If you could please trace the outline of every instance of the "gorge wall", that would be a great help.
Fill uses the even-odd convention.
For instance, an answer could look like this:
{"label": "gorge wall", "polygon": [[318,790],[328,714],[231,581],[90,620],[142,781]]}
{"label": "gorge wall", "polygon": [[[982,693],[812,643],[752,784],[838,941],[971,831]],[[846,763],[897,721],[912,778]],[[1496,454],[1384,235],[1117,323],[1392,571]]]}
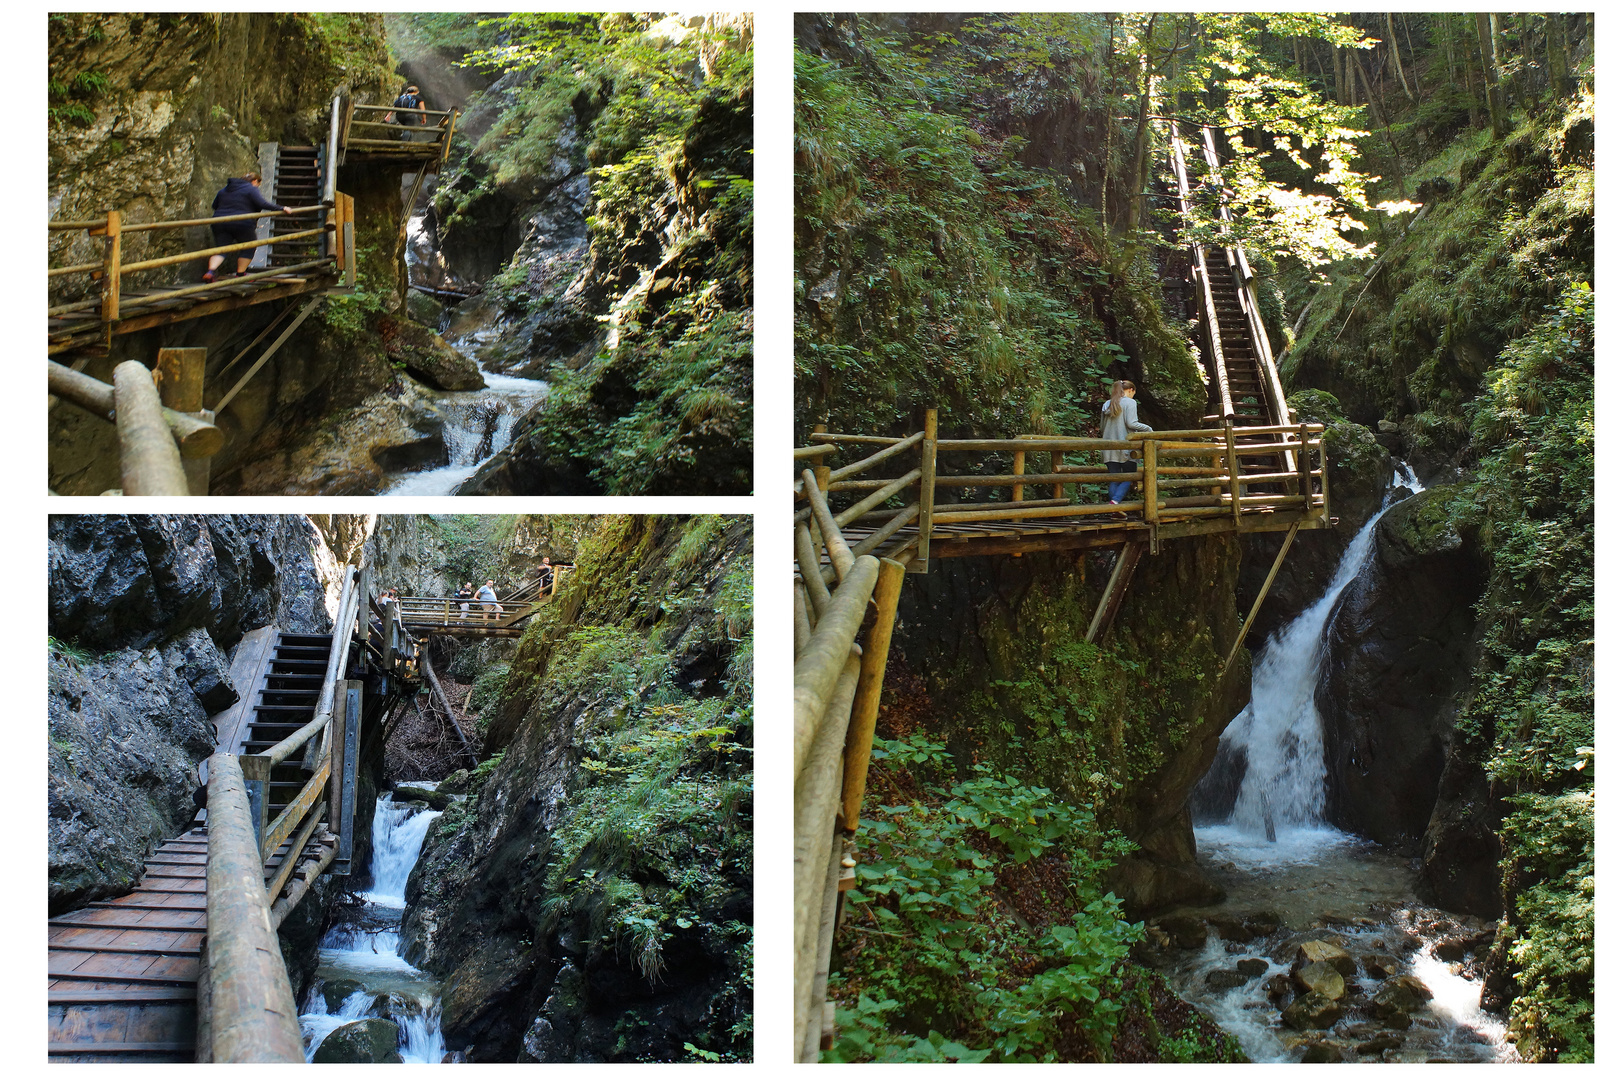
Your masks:
{"label": "gorge wall", "polygon": [[404,955],[444,978],[443,1029],[447,1045],[476,1061],[618,1061],[687,1059],[686,1043],[727,1060],[748,1059],[752,1043],[752,708],[751,525],[747,519],[604,517],[580,537],[576,571],[524,634],[485,734],[486,762],[445,789],[471,792],[434,823],[408,887]]}

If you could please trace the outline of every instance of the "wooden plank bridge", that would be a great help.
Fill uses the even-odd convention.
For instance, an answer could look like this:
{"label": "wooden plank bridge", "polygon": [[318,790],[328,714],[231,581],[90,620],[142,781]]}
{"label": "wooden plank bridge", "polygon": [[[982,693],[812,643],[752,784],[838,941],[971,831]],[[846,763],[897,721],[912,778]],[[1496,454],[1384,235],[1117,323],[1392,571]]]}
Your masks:
{"label": "wooden plank bridge", "polygon": [[518,637],[523,633],[522,624],[546,604],[552,601],[566,576],[574,569],[568,564],[553,567],[553,577],[549,583],[537,578],[525,583],[506,597],[492,602],[475,598],[402,596],[398,600],[398,619],[407,630],[420,634],[437,633],[471,637]]}
{"label": "wooden plank bridge", "polygon": [[[1289,410],[1261,320],[1255,278],[1222,205],[1220,232],[1228,247],[1190,246],[1209,405],[1201,429],[1133,433],[1120,441],[1043,434],[940,439],[936,412],[928,409],[923,430],[901,435],[815,432],[809,445],[796,449],[794,606],[795,966],[794,1054],[800,1062],[814,1062],[833,1036],[832,1005],[825,999],[842,892],[854,884],[855,838],[899,591],[907,573],[927,573],[934,559],[1112,547],[1120,551],[1085,636],[1095,642],[1107,633],[1142,556],[1158,554],[1163,541],[1202,535],[1286,531],[1282,547],[1224,664],[1230,666],[1297,532],[1332,526],[1322,425],[1300,423]],[[1174,125],[1166,136],[1182,209],[1192,205],[1186,146]],[[1207,127],[1202,133],[1205,182],[1221,190],[1216,135]],[[1110,474],[1094,454],[1130,450],[1137,463],[1134,471]],[[1120,480],[1140,485],[1140,495],[1113,505],[1100,487]],[[863,455],[834,468],[840,455]]]}
{"label": "wooden plank bridge", "polygon": [[364,746],[381,736],[387,717],[414,689],[414,643],[383,613],[380,633],[372,633],[369,573],[347,568],[334,635],[295,634],[268,627],[247,634],[232,661],[232,683],[251,690],[212,720],[217,733],[216,753],[207,761],[207,806],[190,829],[158,847],[133,893],[89,904],[49,920],[48,1008],[49,1056],[51,1061],[304,1061],[296,1011],[274,931],[324,873],[348,874],[352,857],[357,769]]}

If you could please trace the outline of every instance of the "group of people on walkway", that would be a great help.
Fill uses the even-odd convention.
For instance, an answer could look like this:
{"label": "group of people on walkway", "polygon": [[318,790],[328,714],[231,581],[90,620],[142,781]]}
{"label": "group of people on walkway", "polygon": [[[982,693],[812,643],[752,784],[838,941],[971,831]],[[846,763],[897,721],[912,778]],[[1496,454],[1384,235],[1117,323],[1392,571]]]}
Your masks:
{"label": "group of people on walkway", "polygon": [[[498,602],[498,597],[493,588],[493,579],[489,579],[475,592],[471,581],[463,584],[454,596],[458,599],[462,619],[475,618],[486,620],[496,620],[504,613],[504,609]],[[481,601],[481,613],[477,615],[469,614],[473,600]]]}

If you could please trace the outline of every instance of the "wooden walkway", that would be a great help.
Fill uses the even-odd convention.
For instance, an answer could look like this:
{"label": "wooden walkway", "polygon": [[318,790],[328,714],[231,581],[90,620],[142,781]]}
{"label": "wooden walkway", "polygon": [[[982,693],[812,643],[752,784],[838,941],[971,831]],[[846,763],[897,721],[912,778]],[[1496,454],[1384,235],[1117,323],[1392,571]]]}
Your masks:
{"label": "wooden walkway", "polygon": [[[216,754],[207,762],[209,799],[217,835],[210,836],[209,810],[201,811],[185,833],[163,843],[147,861],[134,891],[112,900],[92,903],[49,920],[48,1015],[51,1061],[133,1061],[266,1060],[263,1056],[231,1057],[235,1049],[258,1055],[266,1044],[251,1033],[252,1025],[273,1014],[287,1056],[296,1054],[297,1016],[281,1016],[273,1001],[291,999],[278,953],[266,969],[279,974],[280,990],[252,982],[241,986],[242,952],[259,955],[237,930],[244,919],[270,935],[323,873],[349,873],[361,735],[386,730],[386,714],[413,691],[410,640],[394,625],[381,638],[371,632],[366,601],[370,575],[346,570],[338,623],[348,628],[338,649],[331,634],[288,633],[271,626],[245,634],[232,660],[231,681],[244,691],[237,702],[210,718],[216,732]],[[214,978],[238,980],[211,995],[201,960],[207,938]],[[219,925],[210,925],[210,909],[216,902],[225,914]],[[262,889],[251,885],[255,865],[263,875]],[[246,910],[225,894],[252,898]],[[220,862],[210,895],[210,861]],[[263,992],[264,1007],[248,1007]]]}
{"label": "wooden walkway", "polygon": [[94,903],[49,921],[48,1008],[51,1061],[193,1061],[196,1035],[196,1005],[199,959],[206,931],[206,882],[207,840],[205,830],[195,829],[162,845],[146,864],[146,872],[134,892],[110,901]]}

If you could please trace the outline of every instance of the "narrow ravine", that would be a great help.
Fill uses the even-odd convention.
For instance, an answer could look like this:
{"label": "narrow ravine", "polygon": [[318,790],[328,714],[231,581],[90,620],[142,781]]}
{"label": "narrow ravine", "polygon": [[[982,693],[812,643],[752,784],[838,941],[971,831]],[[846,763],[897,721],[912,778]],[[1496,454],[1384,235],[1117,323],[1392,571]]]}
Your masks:
{"label": "narrow ravine", "polygon": [[[484,389],[439,393],[434,400],[444,422],[441,434],[448,460],[443,464],[426,470],[390,472],[381,495],[450,495],[488,459],[509,443],[516,420],[546,396],[549,388],[547,382],[490,371],[479,364],[485,384]],[[427,193],[417,202],[420,208],[411,215],[407,229],[406,262],[412,284],[424,284],[423,263],[432,257],[432,237],[424,227]],[[483,341],[500,333],[495,328],[473,331],[464,337],[449,340],[451,344],[476,361]]]}
{"label": "narrow ravine", "polygon": [[[364,903],[355,913],[332,927],[322,941],[317,976],[301,1006],[300,1023],[305,1040],[306,1059],[314,1061],[323,1042],[343,1025],[379,1019],[397,1028],[396,1050],[403,1063],[440,1063],[446,1054],[439,1026],[439,983],[434,977],[409,965],[399,954],[399,930],[405,907],[404,890],[428,829],[440,812],[409,804],[396,805],[390,792],[378,799],[373,827],[372,889],[360,895]],[[387,1038],[388,1027],[374,1024],[365,1034],[372,1038]],[[429,782],[415,782],[416,787],[433,787]]]}
{"label": "narrow ravine", "polygon": [[[1250,702],[1224,733],[1215,763],[1194,797],[1206,818],[1196,830],[1200,868],[1228,894],[1221,905],[1181,912],[1158,921],[1177,947],[1163,950],[1161,969],[1180,992],[1234,1036],[1254,1061],[1347,1060],[1491,1062],[1516,1058],[1500,1020],[1480,1010],[1481,985],[1468,955],[1489,930],[1480,920],[1440,911],[1417,902],[1413,861],[1332,826],[1324,818],[1328,782],[1323,723],[1316,704],[1331,623],[1343,592],[1361,575],[1375,551],[1377,523],[1396,502],[1423,488],[1407,466],[1397,463],[1396,485],[1380,511],[1354,536],[1323,595],[1269,641],[1255,662]],[[1319,999],[1301,984],[1319,982],[1325,991]],[[1317,956],[1325,966],[1300,977]]]}

